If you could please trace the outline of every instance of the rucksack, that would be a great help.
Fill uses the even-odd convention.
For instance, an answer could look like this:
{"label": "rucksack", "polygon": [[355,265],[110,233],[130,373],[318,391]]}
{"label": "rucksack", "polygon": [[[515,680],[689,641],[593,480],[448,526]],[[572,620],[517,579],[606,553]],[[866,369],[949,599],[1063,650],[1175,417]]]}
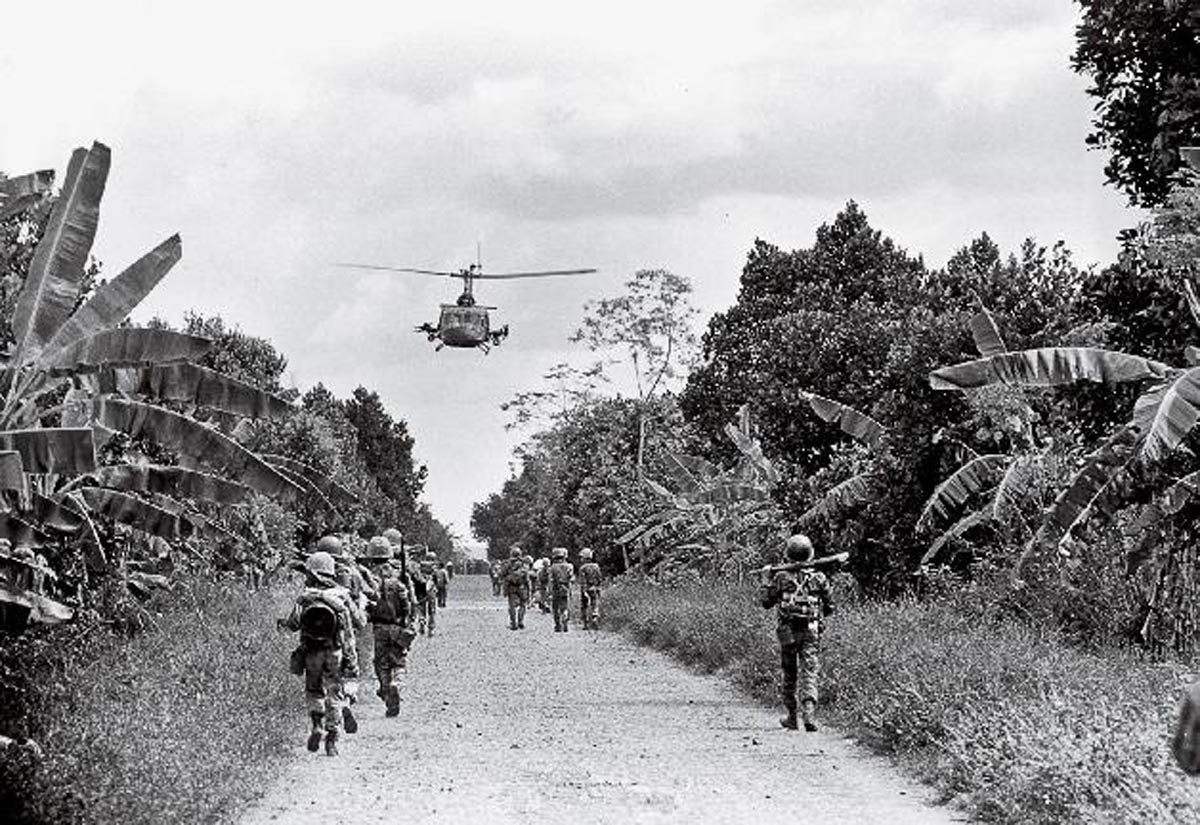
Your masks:
{"label": "rucksack", "polygon": [[516,562],[511,564],[506,574],[506,580],[509,584],[516,585],[524,585],[528,583],[528,573],[523,562]]}
{"label": "rucksack", "polygon": [[376,623],[395,624],[406,618],[400,614],[406,597],[404,585],[400,580],[390,577],[385,577],[380,584],[377,600],[368,606],[368,614],[371,621]]}
{"label": "rucksack", "polygon": [[779,604],[779,611],[781,616],[789,620],[808,622],[815,621],[821,617],[820,602],[817,596],[810,594],[810,580],[808,576],[801,576],[796,578],[796,587],[792,590],[782,592]]}
{"label": "rucksack", "polygon": [[569,564],[565,563],[559,563],[551,566],[549,572],[549,577],[553,591],[557,594],[565,593],[569,588],[570,583],[573,572]]}
{"label": "rucksack", "polygon": [[306,644],[324,646],[337,644],[340,628],[340,620],[337,611],[323,599],[318,598],[310,601],[302,607],[300,615],[301,641]]}

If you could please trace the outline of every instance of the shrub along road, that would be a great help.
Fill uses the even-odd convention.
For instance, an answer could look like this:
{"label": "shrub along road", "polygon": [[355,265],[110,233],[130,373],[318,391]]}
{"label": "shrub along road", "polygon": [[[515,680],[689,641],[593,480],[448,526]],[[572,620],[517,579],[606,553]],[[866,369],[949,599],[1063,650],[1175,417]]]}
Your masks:
{"label": "shrub along road", "polygon": [[302,750],[307,719],[296,713],[296,756],[275,785],[242,817],[242,824],[365,822],[707,822],[938,823],[960,821],[951,811],[928,804],[928,791],[901,778],[885,760],[870,755],[834,732],[787,732],[777,725],[778,712],[748,700],[719,679],[692,674],[656,652],[638,647],[608,632],[586,633],[574,625],[568,634],[555,634],[550,616],[530,613],[524,631],[509,631],[503,600],[492,597],[487,577],[461,577],[452,582],[448,607],[439,612],[437,636],[414,643],[399,718],[386,719],[370,678],[362,680],[358,734],[343,736],[336,759]]}

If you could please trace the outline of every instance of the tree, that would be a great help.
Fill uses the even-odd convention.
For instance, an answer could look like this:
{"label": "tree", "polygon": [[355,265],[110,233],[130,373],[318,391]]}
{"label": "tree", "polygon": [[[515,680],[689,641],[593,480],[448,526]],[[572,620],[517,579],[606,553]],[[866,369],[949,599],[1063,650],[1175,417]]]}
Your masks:
{"label": "tree", "polygon": [[427,470],[423,465],[415,465],[412,454],[414,441],[404,421],[394,420],[384,407],[378,394],[360,386],[355,389],[351,398],[341,404],[347,419],[355,428],[358,442],[358,452],[382,493],[394,506],[390,521],[406,529],[416,516],[417,502],[423,489]]}
{"label": "tree", "polygon": [[1077,29],[1077,47],[1071,63],[1076,72],[1090,76],[1093,84],[1088,91],[1096,100],[1093,131],[1086,140],[1089,145],[1111,151],[1111,157],[1105,171],[1108,181],[1126,193],[1132,204],[1152,206],[1161,204],[1178,176],[1181,165],[1179,148],[1200,141],[1200,11],[1194,3],[1178,0],[1079,0],[1084,17]]}
{"label": "tree", "polygon": [[[638,270],[626,283],[624,295],[587,303],[583,323],[570,340],[583,342],[594,352],[609,353],[615,350],[626,358],[632,367],[639,406],[643,411],[658,391],[693,362],[697,343],[691,324],[697,312],[690,302],[692,287],[689,279],[662,269]],[[639,437],[636,462],[638,470],[643,468],[646,416],[639,417]]]}

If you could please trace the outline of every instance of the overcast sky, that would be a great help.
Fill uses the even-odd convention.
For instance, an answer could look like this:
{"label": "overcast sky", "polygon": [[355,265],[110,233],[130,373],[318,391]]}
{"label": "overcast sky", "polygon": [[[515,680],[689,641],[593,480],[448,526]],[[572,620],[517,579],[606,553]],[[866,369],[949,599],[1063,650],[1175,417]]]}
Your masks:
{"label": "overcast sky", "polygon": [[[0,169],[13,174],[54,166],[61,174],[72,148],[99,140],[113,147],[113,162],[95,251],[111,275],[176,230],[184,237],[184,259],[134,318],[158,314],[178,323],[187,309],[221,315],[247,332],[269,338],[289,358],[289,381],[304,390],[321,380],[342,397],[361,384],[378,391],[393,415],[408,422],[430,475],[425,493],[437,516],[466,536],[471,504],[503,484],[516,439],[498,406],[518,389],[536,389],[546,368],[571,356],[570,335],[587,299],[614,295],[636,268],[664,267],[692,278],[703,319],[733,302],[744,256],[757,236],[789,249],[812,245],[815,230],[854,198],[876,227],[933,267],[984,230],[1008,252],[1024,238],[1067,242],[1081,264],[1106,264],[1116,255],[1115,232],[1139,219],[1102,180],[1103,155],[1085,150],[1091,102],[1069,64],[1078,9],[1067,0],[789,0],[716,4],[636,2],[263,3],[140,3],[59,1],[6,7],[0,61],[5,111],[0,123]],[[485,283],[479,296],[513,332],[492,354],[433,348],[412,330],[456,294],[456,281],[335,269],[336,260],[453,270],[472,262],[479,241],[489,270],[596,267],[593,277]]]}

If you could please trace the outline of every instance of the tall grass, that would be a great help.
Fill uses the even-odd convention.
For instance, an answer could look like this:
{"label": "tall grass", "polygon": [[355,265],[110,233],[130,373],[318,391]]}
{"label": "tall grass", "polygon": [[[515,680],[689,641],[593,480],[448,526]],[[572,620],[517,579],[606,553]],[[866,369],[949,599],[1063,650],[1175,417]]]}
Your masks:
{"label": "tall grass", "polygon": [[[147,631],[127,637],[101,625],[68,625],[48,635],[29,634],[5,641],[3,682],[9,731],[34,738],[44,750],[44,759],[35,767],[26,755],[12,753],[0,768],[5,821],[36,823],[148,823],[218,821],[228,818],[245,801],[259,794],[287,752],[287,746],[303,730],[300,691],[285,669],[294,638],[276,631],[274,621],[286,608],[287,599],[274,593],[248,591],[239,583],[196,580],[158,599],[147,615],[151,625]],[[13,707],[20,707],[21,719],[14,718]]]}
{"label": "tall grass", "polygon": [[[1181,665],[1153,663],[1125,650],[1079,651],[1052,634],[1011,621],[966,613],[944,604],[899,603],[850,605],[832,617],[824,643],[822,666],[822,713],[848,733],[879,750],[899,755],[948,799],[955,799],[980,820],[1003,823],[1111,822],[1128,823],[1200,821],[1200,783],[1186,779],[1170,760],[1167,743],[1181,690],[1189,677]],[[604,603],[606,624],[705,671],[718,671],[766,702],[778,703],[779,678],[773,614],[758,607],[753,586],[715,585],[674,590],[635,584],[611,587]]]}

